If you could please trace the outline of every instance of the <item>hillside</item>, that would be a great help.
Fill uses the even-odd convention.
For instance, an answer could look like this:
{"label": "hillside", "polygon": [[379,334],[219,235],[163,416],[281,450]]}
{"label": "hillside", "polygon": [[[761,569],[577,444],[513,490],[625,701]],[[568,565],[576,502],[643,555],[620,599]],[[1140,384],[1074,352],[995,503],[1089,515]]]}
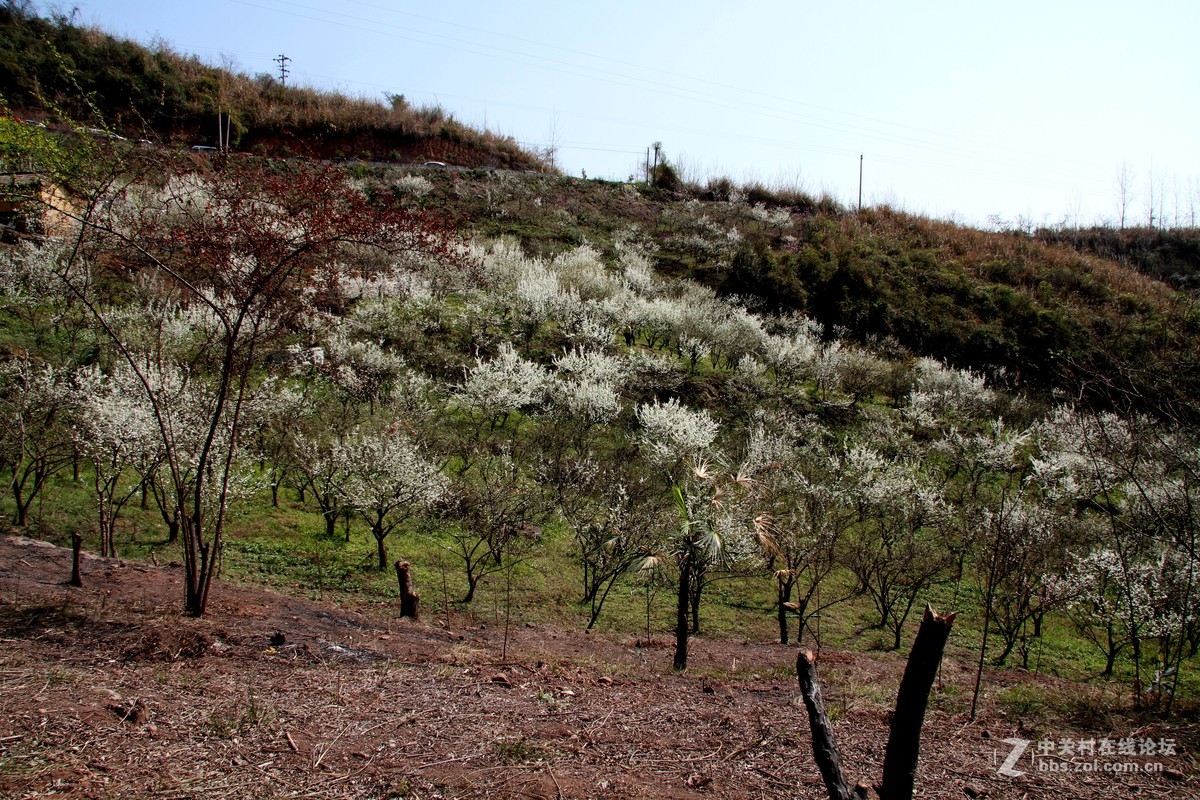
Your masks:
{"label": "hillside", "polygon": [[226,114],[232,150],[272,156],[294,155],[418,163],[433,160],[462,165],[541,170],[544,159],[521,148],[512,138],[472,129],[439,107],[413,107],[398,93],[376,101],[282,84],[268,73],[250,76],[212,66],[159,45],[152,49],[95,30],[74,25],[66,15],[40,18],[17,3],[6,3],[0,11],[0,99],[18,116],[68,128],[80,126],[106,129],[130,139],[143,139],[174,145],[216,145],[218,112]]}
{"label": "hillside", "polygon": [[1200,283],[1200,229],[1193,227],[1150,228],[1142,227],[1120,229],[1105,227],[1047,230],[1036,231],[1037,239],[1053,244],[1064,244],[1083,252],[1128,265],[1175,288],[1194,291]]}
{"label": "hillside", "polygon": [[[1184,796],[1193,783],[1200,695],[1200,331],[1193,296],[1104,255],[1103,247],[1022,232],[989,233],[880,206],[852,213],[829,198],[722,181],[691,187],[660,162],[650,183],[616,183],[510,170],[217,154],[35,124],[0,115],[0,159],[14,173],[0,197],[14,222],[0,248],[0,507],[14,536],[0,539],[0,629],[5,729],[0,730],[0,794],[194,794],[333,796],[745,797],[819,793],[793,691],[794,642],[820,652],[839,737],[862,772],[875,772],[897,671],[925,604],[958,613],[933,698],[922,772],[930,796]],[[1054,766],[1097,775],[999,774],[997,740],[1036,741]],[[1170,761],[1085,761],[1073,743],[1139,740]],[[394,599],[415,579],[423,620],[396,620]],[[82,557],[81,588],[64,587],[71,547]]]}
{"label": "hillside", "polygon": [[[1016,233],[991,233],[881,207],[854,214],[825,199],[755,187],[735,188],[685,187],[675,192],[563,177],[481,173],[422,172],[431,187],[422,204],[450,211],[478,236],[512,236],[537,255],[552,256],[587,242],[609,253],[614,241],[634,230],[663,274],[691,279],[766,313],[797,313],[819,321],[829,336],[836,332],[895,355],[928,356],[987,373],[1000,385],[1044,395],[1058,390],[1103,406],[1154,408],[1165,413],[1194,415],[1194,399],[1200,396],[1197,349],[1200,320],[1191,293],[1177,291],[1127,265],[1115,254],[1097,255],[1092,248]],[[402,174],[361,168],[358,173],[371,184],[388,187]],[[1161,240],[1186,242],[1187,231],[1160,234]]]}
{"label": "hillside", "polygon": [[[456,172],[422,175],[435,186],[424,205],[435,204],[482,236],[511,235],[546,256],[589,241],[607,251],[615,235],[633,225],[653,246],[656,265],[665,274],[694,279],[722,295],[743,297],[758,311],[799,313],[858,341],[985,372],[1004,385],[1043,394],[1058,390],[1103,406],[1134,406],[1172,415],[1190,415],[1200,388],[1195,347],[1200,325],[1189,294],[1170,291],[1156,280],[1186,290],[1198,265],[1194,230],[986,232],[877,207],[855,216],[827,199],[716,180],[705,186],[683,186],[666,164],[650,190],[558,177]],[[267,74],[248,78],[159,47],[153,50],[72,24],[65,16],[43,19],[11,4],[0,10],[0,70],[6,76],[3,100],[17,116],[99,126],[127,136],[178,144],[211,143],[218,108],[231,113],[233,150],[268,155],[294,154],[419,163],[427,160],[521,171],[543,167],[540,156],[523,151],[509,139],[463,126],[440,108],[412,108],[397,94],[387,104],[281,85]],[[385,186],[392,178],[364,165],[359,174]]]}

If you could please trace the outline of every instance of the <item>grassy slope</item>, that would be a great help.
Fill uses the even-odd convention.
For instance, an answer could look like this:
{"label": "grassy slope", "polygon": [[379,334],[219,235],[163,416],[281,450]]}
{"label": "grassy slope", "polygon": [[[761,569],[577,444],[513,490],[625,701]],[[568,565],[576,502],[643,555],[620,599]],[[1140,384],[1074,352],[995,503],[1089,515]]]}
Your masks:
{"label": "grassy slope", "polygon": [[[437,186],[425,202],[450,210],[480,236],[512,235],[534,252],[546,255],[586,242],[610,252],[614,239],[633,228],[653,246],[660,271],[692,278],[724,294],[739,294],[763,310],[799,312],[845,332],[850,338],[985,371],[1027,391],[1084,394],[1101,403],[1127,401],[1186,409],[1200,393],[1196,354],[1200,322],[1192,297],[1118,262],[1018,233],[991,233],[882,208],[856,215],[803,198],[777,198],[779,209],[793,212],[786,226],[765,225],[753,216],[751,204],[698,199],[625,185],[561,177],[469,172],[425,174]],[[737,243],[717,242],[706,251],[702,234],[715,228],[738,231]],[[395,177],[363,169],[362,174],[386,183]],[[696,225],[697,235],[679,234],[689,224]]]}

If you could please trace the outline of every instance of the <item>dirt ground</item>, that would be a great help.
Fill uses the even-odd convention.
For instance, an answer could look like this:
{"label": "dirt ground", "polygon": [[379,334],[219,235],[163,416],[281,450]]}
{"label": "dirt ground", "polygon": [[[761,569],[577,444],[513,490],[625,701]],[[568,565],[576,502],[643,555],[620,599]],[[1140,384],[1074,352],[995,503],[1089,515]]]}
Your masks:
{"label": "dirt ground", "polygon": [[[386,609],[364,614],[248,587],[217,584],[204,619],[182,617],[181,569],[87,558],[83,589],[67,587],[71,553],[44,543],[0,535],[0,797],[7,798],[715,798],[818,798],[827,796],[812,758],[807,720],[793,673],[795,648],[733,640],[696,639],[688,673],[672,674],[670,642],[608,638],[544,626],[512,628],[504,655],[504,627],[461,618],[409,622],[387,617]],[[1155,755],[1035,755],[1047,735],[991,709],[975,722],[935,699],[922,737],[917,796],[932,798],[1192,798],[1200,792],[1197,765],[1177,729],[1152,726],[1091,733],[1062,726],[1050,732],[1056,744],[1105,736],[1159,744]],[[818,662],[849,773],[868,782],[879,780],[888,713],[904,665],[901,656],[826,651]],[[943,684],[970,696],[970,665],[946,663]],[[1008,738],[1031,740],[1028,750],[1004,776],[999,769],[1013,748]],[[1176,739],[1173,755],[1160,752],[1166,738]],[[1007,671],[1008,680],[1048,681]]]}

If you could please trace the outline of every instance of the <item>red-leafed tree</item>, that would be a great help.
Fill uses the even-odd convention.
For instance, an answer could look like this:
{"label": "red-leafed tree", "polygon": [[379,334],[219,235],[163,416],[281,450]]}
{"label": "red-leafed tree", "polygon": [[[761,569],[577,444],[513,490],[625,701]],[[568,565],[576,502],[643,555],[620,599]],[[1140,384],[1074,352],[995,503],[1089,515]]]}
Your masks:
{"label": "red-leafed tree", "polygon": [[77,249],[59,273],[137,376],[149,399],[165,451],[160,481],[168,503],[177,511],[186,582],[185,612],[203,615],[213,574],[219,565],[227,503],[237,488],[236,456],[249,405],[266,360],[303,321],[341,309],[340,279],[346,274],[388,270],[418,271],[431,264],[464,266],[465,261],[447,224],[432,216],[403,207],[385,197],[368,198],[332,166],[300,162],[279,164],[257,159],[156,161],[118,189],[115,181],[67,211],[79,221]]}

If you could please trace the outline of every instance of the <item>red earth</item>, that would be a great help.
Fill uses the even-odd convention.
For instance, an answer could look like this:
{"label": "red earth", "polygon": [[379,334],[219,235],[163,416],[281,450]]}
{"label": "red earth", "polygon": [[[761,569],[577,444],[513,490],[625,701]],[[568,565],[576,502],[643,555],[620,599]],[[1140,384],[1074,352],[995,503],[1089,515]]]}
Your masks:
{"label": "red earth", "polygon": [[[71,552],[40,542],[0,534],[0,798],[818,798],[827,796],[813,760],[808,724],[794,673],[795,648],[737,640],[696,638],[687,673],[672,673],[670,641],[601,636],[540,625],[504,629],[464,615],[413,623],[381,607],[361,613],[251,587],[217,583],[204,618],[183,617],[181,569],[89,558],[83,564],[84,588],[67,587]],[[1112,731],[1065,723],[1035,728],[993,703],[972,723],[963,709],[974,679],[971,664],[946,661],[922,737],[916,796],[931,798],[1193,798],[1198,792],[1194,725],[1134,722],[1127,718]],[[825,651],[818,662],[840,747],[850,774],[868,784],[880,777],[888,714],[904,664],[900,655]],[[1152,744],[1153,755],[1058,755],[1063,746],[1106,738]],[[992,685],[1026,682],[1069,693],[1086,687],[1009,670],[992,674]],[[1031,742],[1008,776],[999,771],[1013,747],[1006,738]],[[1050,742],[1056,754],[1037,756]]]}

